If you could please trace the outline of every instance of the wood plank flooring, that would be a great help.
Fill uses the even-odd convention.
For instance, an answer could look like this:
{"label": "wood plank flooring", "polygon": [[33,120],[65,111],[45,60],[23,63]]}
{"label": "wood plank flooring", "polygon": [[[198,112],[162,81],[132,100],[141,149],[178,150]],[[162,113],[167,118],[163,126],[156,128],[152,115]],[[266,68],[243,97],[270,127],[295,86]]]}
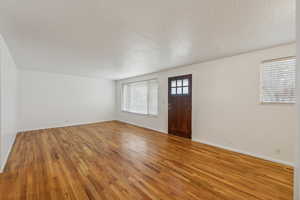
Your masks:
{"label": "wood plank flooring", "polygon": [[293,169],[290,167],[262,160],[191,141],[187,139],[172,136],[114,121],[89,125],[50,129],[23,133],[18,134],[17,138],[4,173],[0,175],[0,200],[62,200],[66,199],[89,200],[112,200],[116,199],[137,200],[258,200],[292,200],[292,181]]}

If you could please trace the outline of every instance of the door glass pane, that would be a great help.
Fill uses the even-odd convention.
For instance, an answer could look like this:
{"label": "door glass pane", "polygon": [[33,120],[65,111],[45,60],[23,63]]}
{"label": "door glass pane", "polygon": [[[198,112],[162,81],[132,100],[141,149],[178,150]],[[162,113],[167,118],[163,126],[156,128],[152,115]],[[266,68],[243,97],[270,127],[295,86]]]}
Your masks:
{"label": "door glass pane", "polygon": [[176,95],[176,88],[171,88],[171,93],[172,95]]}
{"label": "door glass pane", "polygon": [[189,83],[188,79],[184,79],[183,82],[183,86],[188,86],[189,84]]}
{"label": "door glass pane", "polygon": [[189,87],[183,87],[183,94],[188,94],[189,92]]}
{"label": "door glass pane", "polygon": [[174,80],[175,81],[171,81],[171,87],[176,87],[176,81]]}
{"label": "door glass pane", "polygon": [[177,80],[177,87],[181,87],[182,85],[182,80]]}
{"label": "door glass pane", "polygon": [[177,90],[177,94],[182,94],[182,87],[178,87]]}

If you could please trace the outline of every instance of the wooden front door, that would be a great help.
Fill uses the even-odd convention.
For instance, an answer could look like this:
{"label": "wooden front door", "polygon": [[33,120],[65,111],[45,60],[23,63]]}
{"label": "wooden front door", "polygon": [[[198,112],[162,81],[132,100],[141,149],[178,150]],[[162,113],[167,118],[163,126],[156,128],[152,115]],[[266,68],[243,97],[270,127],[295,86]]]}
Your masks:
{"label": "wooden front door", "polygon": [[171,134],[187,138],[191,138],[192,134],[192,75],[185,75],[183,76],[171,77],[168,81],[168,133]]}

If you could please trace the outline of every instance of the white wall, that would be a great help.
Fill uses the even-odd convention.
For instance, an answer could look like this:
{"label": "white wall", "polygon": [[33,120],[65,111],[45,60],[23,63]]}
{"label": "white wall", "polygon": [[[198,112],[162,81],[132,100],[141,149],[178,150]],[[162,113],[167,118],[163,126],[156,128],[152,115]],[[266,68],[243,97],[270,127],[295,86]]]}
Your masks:
{"label": "white wall", "polygon": [[8,48],[5,43],[4,39],[0,36],[0,92],[1,90],[0,97],[0,103],[1,101],[0,108],[0,173],[3,169],[5,164],[11,148],[14,142],[15,137],[17,132],[17,115],[18,83],[18,71],[11,55]]}
{"label": "white wall", "polygon": [[[295,44],[291,44],[278,47],[235,56],[204,63],[197,64],[152,74],[119,81],[117,81],[117,86],[116,93],[118,102],[116,111],[118,120],[124,121],[164,132],[167,132],[168,115],[167,110],[168,99],[167,94],[167,85],[168,77],[172,76],[193,73],[193,119],[192,124],[193,131],[192,140],[208,143],[251,154],[275,161],[284,162],[290,164],[294,163],[294,152],[296,132],[296,114],[295,105],[291,104],[287,105],[279,104],[260,104],[259,99],[260,77],[260,63],[265,60],[295,55]],[[158,78],[160,85],[159,99],[160,109],[160,114],[156,117],[150,117],[121,112],[120,109],[120,93],[121,83],[130,81],[148,79],[150,78]]]}
{"label": "white wall", "polygon": [[102,79],[98,79],[50,73],[26,70],[20,70],[20,109],[19,113],[20,117],[20,131],[56,127],[104,121],[114,119],[114,111],[115,105],[114,94],[114,81]]}
{"label": "white wall", "polygon": [[300,121],[299,119],[300,115],[300,65],[299,61],[300,57],[300,12],[300,3],[297,2],[297,22],[296,26],[297,32],[297,77],[296,85],[297,89],[297,110],[298,118],[297,120],[298,124],[298,128],[296,140],[296,148],[295,158],[296,162],[294,180],[294,200],[300,200],[300,153],[300,131],[299,127]]}

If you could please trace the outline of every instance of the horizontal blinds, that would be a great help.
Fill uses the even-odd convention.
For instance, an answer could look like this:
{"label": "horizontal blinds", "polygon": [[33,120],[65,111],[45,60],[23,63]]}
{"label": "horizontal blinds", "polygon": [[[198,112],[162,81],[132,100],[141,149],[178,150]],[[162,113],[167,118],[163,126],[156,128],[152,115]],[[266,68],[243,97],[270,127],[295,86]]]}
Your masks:
{"label": "horizontal blinds", "polygon": [[133,112],[134,113],[147,114],[148,104],[148,87],[147,82],[136,82],[138,83],[133,83],[129,85],[130,90],[129,91],[130,104],[129,105],[129,111]]}
{"label": "horizontal blinds", "polygon": [[157,115],[158,113],[158,84],[157,80],[150,80],[146,81],[143,81],[123,84],[122,91],[122,110],[124,111],[141,114],[152,115]]}
{"label": "horizontal blinds", "polygon": [[261,97],[263,102],[268,103],[295,103],[296,101],[295,85],[296,67],[296,58],[286,58],[288,59],[283,59],[266,62],[263,63],[262,78],[262,93]]}
{"label": "horizontal blinds", "polygon": [[148,96],[149,101],[148,110],[148,114],[153,115],[157,115],[158,113],[158,84],[157,80],[150,80],[148,83],[149,90],[148,88],[149,94],[149,98]]}

